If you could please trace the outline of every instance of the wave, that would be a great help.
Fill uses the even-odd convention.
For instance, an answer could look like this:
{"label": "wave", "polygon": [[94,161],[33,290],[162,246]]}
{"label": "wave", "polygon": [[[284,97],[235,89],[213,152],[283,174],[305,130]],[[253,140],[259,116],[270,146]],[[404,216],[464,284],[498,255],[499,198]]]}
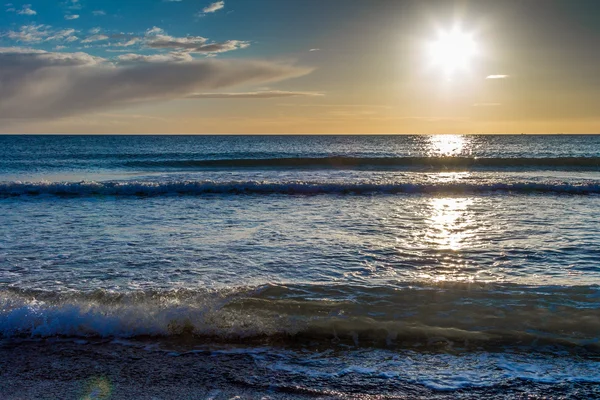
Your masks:
{"label": "wave", "polygon": [[342,285],[272,285],[214,290],[181,290],[116,293],[107,291],[61,293],[10,289],[0,290],[0,337],[47,337],[58,336],[91,338],[181,337],[207,339],[212,342],[237,340],[267,342],[302,342],[339,343],[357,346],[368,345],[466,349],[496,348],[502,346],[538,347],[547,345],[581,349],[595,353],[600,352],[600,287],[536,287],[483,284],[452,283],[435,285],[405,284],[382,287],[365,287]]}
{"label": "wave", "polygon": [[301,195],[335,194],[340,195],[397,194],[480,194],[499,192],[520,194],[539,193],[581,195],[592,195],[600,193],[600,183],[544,183],[526,182],[504,183],[485,183],[481,184],[452,182],[431,184],[409,183],[352,183],[297,181],[270,182],[266,181],[179,181],[157,182],[128,181],[124,182],[44,182],[32,183],[16,182],[0,183],[0,197],[32,196],[47,195],[73,197],[106,196],[148,196],[181,195],[197,196],[214,194],[233,195],[268,195],[272,194]]}
{"label": "wave", "polygon": [[544,158],[487,158],[465,157],[359,157],[333,156],[331,157],[308,157],[229,159],[181,160],[140,160],[125,162],[125,166],[140,168],[229,168],[233,169],[250,168],[284,168],[307,169],[410,169],[441,170],[457,170],[507,168],[544,169],[600,169],[600,157],[566,157]]}

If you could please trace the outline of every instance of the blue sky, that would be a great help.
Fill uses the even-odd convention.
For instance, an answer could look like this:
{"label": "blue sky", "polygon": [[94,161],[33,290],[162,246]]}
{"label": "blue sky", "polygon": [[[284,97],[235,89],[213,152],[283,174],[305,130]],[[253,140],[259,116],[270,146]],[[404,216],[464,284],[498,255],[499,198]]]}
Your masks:
{"label": "blue sky", "polygon": [[[31,0],[6,2],[0,10],[0,86],[4,89],[0,107],[0,132],[135,133],[503,133],[600,132],[599,99],[600,67],[600,3],[594,0],[561,1],[493,0],[227,0],[214,2],[194,0],[140,0],[134,1],[98,0]],[[441,49],[444,59],[433,62],[428,49],[455,28],[477,44],[476,54],[449,76],[460,49]]]}
{"label": "blue sky", "polygon": [[[236,57],[262,56],[285,53],[303,52],[327,32],[322,29],[310,29],[311,25],[323,28],[333,9],[338,9],[336,2],[324,2],[319,12],[315,14],[314,3],[267,0],[254,2],[246,0],[232,0],[217,2],[190,0],[173,1],[155,0],[138,1],[94,0],[83,0],[58,2],[45,0],[6,3],[5,10],[15,10],[0,13],[0,24],[5,28],[17,32],[25,25],[44,25],[51,31],[74,29],[73,37],[80,39],[72,42],[63,38],[36,42],[10,39],[4,35],[2,42],[6,45],[25,45],[34,44],[39,48],[50,51],[59,46],[60,50],[85,50],[91,54],[108,57],[106,50],[126,50],[114,48],[128,41],[117,39],[115,35],[124,34],[134,37],[143,37],[151,28],[158,27],[173,37],[200,36],[215,42],[234,40],[247,42],[253,48],[249,51],[237,53]],[[80,43],[94,36],[108,36],[110,39],[85,43]],[[352,11],[352,7],[343,7],[341,12],[335,11],[340,18]],[[130,48],[140,50],[142,44],[138,43]],[[144,53],[154,53],[143,48]]]}

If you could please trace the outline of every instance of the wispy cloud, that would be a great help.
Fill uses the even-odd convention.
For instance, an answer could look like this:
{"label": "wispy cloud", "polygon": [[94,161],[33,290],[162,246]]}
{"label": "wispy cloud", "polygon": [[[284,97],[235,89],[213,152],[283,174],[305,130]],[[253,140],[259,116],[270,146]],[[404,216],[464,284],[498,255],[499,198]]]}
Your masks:
{"label": "wispy cloud", "polygon": [[167,36],[151,40],[146,43],[148,47],[155,48],[171,48],[183,50],[190,53],[221,53],[246,48],[251,44],[249,42],[236,40],[230,40],[223,42],[205,43],[187,38],[175,38]]}
{"label": "wispy cloud", "polygon": [[50,41],[61,41],[72,42],[79,39],[75,36],[75,29],[70,29],[54,30],[50,25],[39,24],[22,25],[16,32],[12,30],[0,35],[0,37],[6,37],[14,41],[29,43],[38,43]]}
{"label": "wispy cloud", "polygon": [[145,45],[150,48],[159,49],[175,49],[179,51],[184,51],[190,53],[220,53],[246,48],[251,45],[248,41],[230,40],[222,42],[209,42],[207,38],[199,36],[176,37],[164,34],[162,28],[154,27],[148,30],[145,39]]}
{"label": "wispy cloud", "polygon": [[176,62],[188,62],[193,61],[193,57],[189,53],[179,52],[174,52],[166,54],[144,55],[132,53],[122,55],[117,57],[118,60],[122,62],[137,63],[144,62],[153,63]]}
{"label": "wispy cloud", "polygon": [[160,34],[164,33],[164,30],[161,28],[154,26],[154,27],[149,29],[146,31],[146,35],[153,35]]}
{"label": "wispy cloud", "polygon": [[32,6],[31,4],[27,4],[23,5],[21,9],[16,9],[12,3],[8,3],[4,5],[7,7],[6,12],[14,12],[20,15],[29,15],[29,16],[33,15],[37,15],[37,12],[31,8]]}
{"label": "wispy cloud", "polygon": [[73,10],[78,10],[82,8],[82,6],[79,0],[66,0],[64,4],[66,7],[67,8]]}
{"label": "wispy cloud", "polygon": [[71,29],[53,30],[51,26],[47,25],[40,25],[33,24],[21,26],[18,31],[8,31],[7,33],[0,35],[0,37],[6,37],[14,41],[27,43],[31,44],[52,41],[59,41],[72,42],[79,39],[75,36],[75,30]]}
{"label": "wispy cloud", "polygon": [[96,10],[92,11],[92,13],[94,16],[105,16],[106,14],[106,12],[102,10]]}
{"label": "wispy cloud", "polygon": [[78,19],[80,16],[76,14],[68,14],[70,15],[65,15],[64,18],[66,20],[71,20]]}
{"label": "wispy cloud", "polygon": [[213,13],[224,8],[225,6],[225,2],[223,1],[219,1],[212,3],[204,8],[203,7],[202,13],[204,14],[209,13]]}
{"label": "wispy cloud", "polygon": [[76,31],[73,29],[63,29],[54,32],[44,40],[47,41],[58,41],[73,42],[78,40],[78,37],[74,35]]}
{"label": "wispy cloud", "polygon": [[489,75],[485,78],[488,79],[505,79],[509,77],[509,75],[499,74],[495,74],[497,75]]}
{"label": "wispy cloud", "polygon": [[132,37],[130,38],[129,38],[124,42],[115,43],[114,46],[121,47],[129,47],[134,45],[140,42],[140,39],[136,37]]}
{"label": "wispy cloud", "polygon": [[98,34],[94,35],[92,35],[81,41],[81,43],[89,43],[93,42],[104,41],[109,39],[109,36]]}
{"label": "wispy cloud", "polygon": [[393,107],[385,105],[361,104],[308,104],[286,103],[282,103],[277,106],[288,107],[300,107],[323,108],[338,108],[342,109],[346,108],[355,109],[359,108],[362,109],[392,109]]}
{"label": "wispy cloud", "polygon": [[258,91],[256,92],[223,93],[195,93],[186,97],[190,99],[267,99],[272,98],[295,97],[309,97],[324,96],[324,93],[314,92],[290,91]]}
{"label": "wispy cloud", "polygon": [[26,4],[22,6],[22,9],[17,11],[17,14],[24,15],[37,15],[37,12],[31,8],[31,4]]}
{"label": "wispy cloud", "polygon": [[295,66],[290,64],[258,61],[224,60],[199,60],[188,62],[169,62],[137,63],[121,65],[84,53],[55,53],[23,48],[0,49],[0,86],[2,90],[2,100],[0,104],[0,119],[19,118],[58,118],[70,115],[79,115],[109,108],[151,101],[161,101],[185,98],[196,93],[243,85],[261,85],[307,74],[312,69]]}
{"label": "wispy cloud", "polygon": [[313,52],[319,51],[322,49],[317,48],[313,48],[308,51]]}
{"label": "wispy cloud", "polygon": [[19,30],[11,30],[1,35],[7,38],[18,42],[35,43],[42,42],[45,38],[49,36],[49,30],[50,26],[44,25],[30,24],[32,25],[27,25],[21,26]]}

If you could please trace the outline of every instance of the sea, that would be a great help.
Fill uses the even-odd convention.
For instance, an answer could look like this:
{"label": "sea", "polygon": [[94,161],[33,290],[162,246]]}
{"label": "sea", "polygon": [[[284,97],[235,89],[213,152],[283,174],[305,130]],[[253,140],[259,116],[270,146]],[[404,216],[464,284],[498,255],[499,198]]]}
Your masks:
{"label": "sea", "polygon": [[0,398],[5,399],[306,399],[513,399],[600,399],[600,135],[157,136],[5,135],[0,136]]}

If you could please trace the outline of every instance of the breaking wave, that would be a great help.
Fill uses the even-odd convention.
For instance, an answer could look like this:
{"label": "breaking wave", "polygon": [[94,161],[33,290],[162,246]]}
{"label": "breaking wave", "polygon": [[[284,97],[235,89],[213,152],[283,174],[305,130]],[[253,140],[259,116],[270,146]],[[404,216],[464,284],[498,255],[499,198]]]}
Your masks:
{"label": "breaking wave", "polygon": [[0,290],[0,337],[46,337],[59,336],[91,338],[179,337],[208,338],[212,342],[237,340],[265,342],[294,342],[303,341],[347,344],[353,346],[387,346],[441,348],[464,350],[513,346],[525,347],[558,346],[600,353],[600,286],[566,287],[538,287],[511,285],[449,283],[433,285],[407,284],[387,287],[367,287],[343,285],[269,285],[216,290],[184,290],[133,292],[120,293],[101,290],[93,292],[62,292],[26,291],[8,288]]}
{"label": "breaking wave", "polygon": [[537,193],[583,195],[600,194],[600,183],[547,183],[525,182],[503,183],[462,183],[456,182],[431,184],[423,183],[357,183],[294,181],[273,182],[263,181],[179,181],[157,182],[128,181],[124,182],[40,182],[36,183],[18,182],[0,183],[0,197],[29,196],[47,195],[79,197],[94,196],[145,196],[184,195],[197,196],[214,194],[233,195],[267,195],[271,194],[302,195],[334,194],[341,195],[393,194],[473,194],[495,192],[503,192],[519,194]]}

